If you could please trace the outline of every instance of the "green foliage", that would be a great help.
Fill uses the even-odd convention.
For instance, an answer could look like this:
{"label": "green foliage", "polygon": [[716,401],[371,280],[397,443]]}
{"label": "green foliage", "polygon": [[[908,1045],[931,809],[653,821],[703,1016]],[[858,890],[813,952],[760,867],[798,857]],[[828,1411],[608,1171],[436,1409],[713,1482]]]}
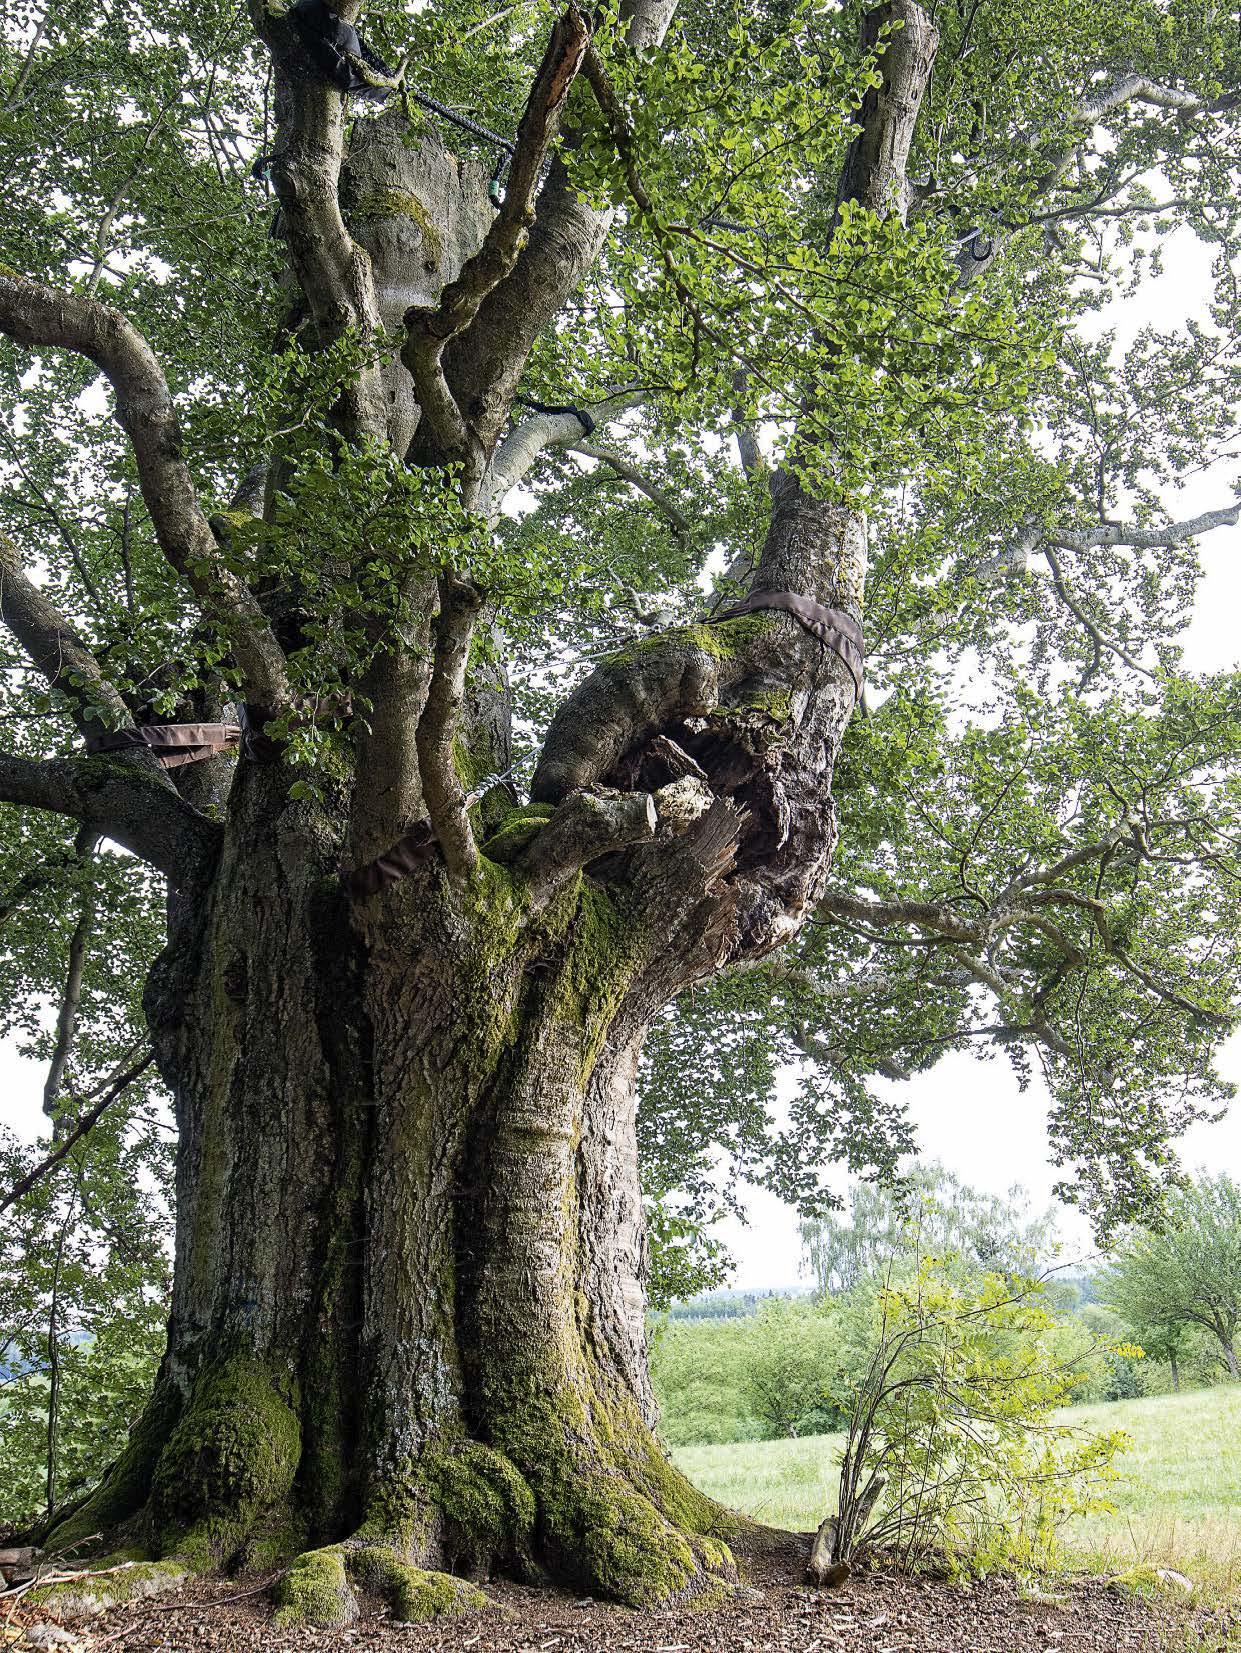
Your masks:
{"label": "green foliage", "polygon": [[750,1349],[749,1322],[730,1318],[692,1321],[665,1321],[658,1325],[651,1352],[651,1375],[660,1410],[659,1432],[672,1445],[762,1438],[765,1430],[749,1412],[744,1399],[747,1366]]}
{"label": "green foliage", "polygon": [[998,1569],[1046,1570],[1057,1561],[1057,1531],[1069,1517],[1109,1507],[1102,1491],[1115,1476],[1114,1459],[1127,1443],[1121,1432],[1090,1435],[1055,1417],[1076,1388],[1081,1364],[1058,1353],[1050,1336],[1056,1325],[1036,1283],[1016,1286],[1006,1277],[988,1273],[967,1286],[955,1284],[937,1261],[924,1259],[911,1283],[887,1287],[881,1295],[877,1342],[854,1403],[841,1468],[836,1554],[845,1560],[879,1549],[908,1569],[938,1564],[970,1574]]}
{"label": "green foliage", "polygon": [[941,1164],[919,1164],[895,1186],[859,1182],[850,1193],[848,1218],[836,1213],[802,1225],[802,1240],[821,1294],[848,1293],[864,1283],[882,1281],[902,1254],[912,1262],[919,1255],[949,1256],[965,1271],[984,1269],[1015,1274],[1034,1272],[1046,1262],[1054,1248],[1054,1219],[1050,1213],[1031,1219],[1021,1188],[1013,1188],[1007,1197],[984,1194],[966,1186]]}
{"label": "green foliage", "polygon": [[[19,1523],[79,1496],[117,1455],[148,1399],[164,1340],[168,1270],[164,1192],[171,1170],[166,1144],[157,1131],[140,1137],[132,1117],[122,1114],[105,1120],[17,1205],[4,1214],[0,1235],[0,1523]],[[39,1155],[6,1133],[0,1136],[0,1190],[7,1190]]]}
{"label": "green foliage", "polygon": [[742,1393],[748,1411],[771,1436],[823,1432],[839,1427],[844,1420],[839,1408],[844,1367],[848,1364],[849,1336],[844,1313],[826,1314],[811,1303],[776,1299],[764,1304],[747,1329],[748,1351]]}
{"label": "green foliage", "polygon": [[1164,1226],[1156,1231],[1132,1231],[1122,1240],[1112,1267],[1100,1283],[1101,1296],[1119,1314],[1139,1340],[1167,1360],[1183,1352],[1185,1331],[1194,1326],[1213,1340],[1217,1356],[1233,1380],[1241,1376],[1236,1337],[1241,1320],[1241,1185],[1225,1175],[1202,1176],[1170,1197]]}

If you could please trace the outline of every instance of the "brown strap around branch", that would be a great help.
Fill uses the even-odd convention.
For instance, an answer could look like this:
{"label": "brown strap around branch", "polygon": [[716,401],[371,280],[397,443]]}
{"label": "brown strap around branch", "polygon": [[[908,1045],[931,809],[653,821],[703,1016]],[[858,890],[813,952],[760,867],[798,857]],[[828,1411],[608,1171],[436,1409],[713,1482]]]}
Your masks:
{"label": "brown strap around branch", "polygon": [[430,820],[424,818],[416,823],[404,836],[373,861],[359,868],[341,874],[341,881],[348,894],[355,900],[364,899],[407,876],[434,851],[436,840]]}
{"label": "brown strap around branch", "polygon": [[854,681],[857,698],[861,698],[864,682],[864,651],[861,627],[853,617],[843,610],[827,607],[814,600],[792,592],[764,590],[752,593],[738,603],[712,616],[709,623],[717,623],[759,610],[776,610],[789,613],[808,631],[840,658],[848,668]]}
{"label": "brown strap around branch", "polygon": [[166,769],[212,758],[234,748],[240,743],[242,730],[238,725],[222,723],[193,723],[189,724],[150,725],[134,726],[89,738],[86,743],[87,752],[93,754],[144,747],[150,750]]}

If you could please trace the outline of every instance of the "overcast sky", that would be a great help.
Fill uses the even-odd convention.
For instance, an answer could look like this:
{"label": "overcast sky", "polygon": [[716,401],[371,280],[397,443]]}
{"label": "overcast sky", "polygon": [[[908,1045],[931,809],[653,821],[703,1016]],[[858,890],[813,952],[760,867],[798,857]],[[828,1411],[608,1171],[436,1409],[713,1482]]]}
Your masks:
{"label": "overcast sky", "polygon": [[[962,1053],[946,1056],[935,1069],[900,1087],[919,1132],[922,1157],[937,1159],[972,1186],[999,1194],[1020,1183],[1039,1207],[1049,1202],[1058,1173],[1048,1164],[1045,1119],[1047,1098],[1037,1078],[1023,1096],[1007,1063]],[[1204,574],[1193,622],[1185,640],[1185,669],[1203,672],[1237,668],[1237,616],[1241,609],[1241,528],[1219,529],[1201,541]],[[779,1287],[805,1283],[793,1211],[769,1195],[756,1190],[749,1196],[749,1226],[730,1223],[722,1232],[737,1259],[736,1286]],[[1124,335],[1155,318],[1165,329],[1190,314],[1202,314],[1207,293],[1206,264],[1199,246],[1179,237],[1166,248],[1166,275],[1148,286],[1141,302],[1107,318]],[[0,1044],[0,1119],[27,1138],[39,1132],[42,1070],[21,1058],[14,1041]],[[1224,1121],[1196,1126],[1180,1143],[1184,1164],[1241,1177],[1241,1100]],[[1241,486],[1241,461],[1198,474],[1187,489],[1167,500],[1169,512],[1179,520],[1225,504]],[[1062,1209],[1061,1227],[1068,1255],[1086,1257],[1092,1249],[1087,1227],[1075,1213]],[[1220,1065],[1224,1077],[1241,1084],[1241,1032],[1227,1043]]]}

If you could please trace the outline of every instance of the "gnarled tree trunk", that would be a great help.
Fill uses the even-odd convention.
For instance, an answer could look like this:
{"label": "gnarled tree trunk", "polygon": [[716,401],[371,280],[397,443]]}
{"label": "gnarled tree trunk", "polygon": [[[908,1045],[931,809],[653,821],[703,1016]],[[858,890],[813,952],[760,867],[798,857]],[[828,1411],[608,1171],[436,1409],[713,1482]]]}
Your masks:
{"label": "gnarled tree trunk", "polygon": [[[771,523],[746,612],[664,634],[611,658],[553,721],[526,806],[498,787],[471,801],[460,770],[504,766],[503,685],[467,685],[466,660],[481,595],[451,568],[407,598],[418,620],[379,647],[363,688],[372,710],[348,771],[295,798],[278,743],[259,738],[243,749],[217,831],[195,816],[192,856],[139,823],[126,830],[173,880],[171,940],[149,983],[147,1008],[180,1127],[175,1285],[167,1353],[151,1406],[103,1487],[51,1535],[55,1546],[128,1521],[163,1553],[221,1566],[306,1551],[282,1587],[288,1611],[326,1623],[351,1614],[357,1585],[387,1589],[405,1616],[460,1605],[464,1590],[427,1569],[474,1576],[503,1563],[642,1605],[718,1588],[735,1576],[726,1541],[740,1524],[687,1485],[656,1443],[643,1322],[644,1239],[635,1144],[635,1072],[646,1026],[679,991],[719,970],[761,957],[796,933],[820,890],[835,841],[832,770],[858,691],[848,659],[763,595],[791,594],[861,625],[866,525],[850,505],[815,496],[791,468],[773,476]],[[406,324],[403,357],[363,371],[335,412],[342,440],[383,440],[421,465],[458,464],[468,505],[494,509],[500,435],[532,343],[592,261],[609,220],[575,196],[559,163],[538,183],[568,83],[594,50],[575,11],[556,28],[521,127],[504,207],[489,219],[483,182],[429,138],[409,146],[395,114],[362,127],[345,159],[339,94],[307,73],[286,25],[256,7],[256,24],[276,56],[281,137],[271,166],[308,338]],[[903,212],[903,168],[936,37],[912,0],[893,0],[881,13],[904,21],[883,59],[884,85],[868,95],[841,192],[880,212]],[[237,633],[250,629],[250,722],[262,727],[290,704],[277,655],[296,619],[272,610],[268,630],[228,586]],[[627,9],[633,38],[658,40],[671,5],[637,0]],[[400,840],[404,875],[385,882],[364,870]]]}

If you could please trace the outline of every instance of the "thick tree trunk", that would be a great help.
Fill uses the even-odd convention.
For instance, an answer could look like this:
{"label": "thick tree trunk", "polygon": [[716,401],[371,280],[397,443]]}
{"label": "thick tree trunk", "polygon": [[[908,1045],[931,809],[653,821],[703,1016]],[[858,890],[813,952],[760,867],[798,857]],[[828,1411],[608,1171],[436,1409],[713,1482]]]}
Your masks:
{"label": "thick tree trunk", "polygon": [[[657,1445],[645,1355],[642,1217],[637,1176],[634,1079],[650,998],[651,932],[602,884],[577,874],[542,901],[525,870],[488,858],[472,885],[452,885],[437,860],[370,901],[350,902],[335,871],[343,835],[324,810],[289,800],[281,767],[243,764],[216,878],[154,972],[147,1001],[180,1125],[175,1279],[168,1348],[155,1397],[124,1457],[92,1500],[51,1537],[54,1547],[124,1522],[158,1554],[225,1568],[347,1541],[295,1569],[285,1593],[310,1618],[349,1616],[354,1585],[400,1573],[411,1613],[411,1566],[483,1574],[500,1563],[639,1604],[700,1592],[733,1576],[729,1553],[716,1539],[736,1523],[683,1482]],[[546,814],[516,811],[494,854],[545,829]]]}
{"label": "thick tree trunk", "polygon": [[[461,776],[504,740],[505,698],[478,670],[467,682],[470,628],[483,594],[447,561],[420,567],[400,591],[407,617],[380,635],[355,697],[368,710],[317,777],[299,777],[259,749],[244,751],[228,796],[220,853],[172,871],[171,942],[150,980],[147,1011],[180,1123],[175,1278],[167,1352],[151,1404],[103,1486],[50,1535],[53,1548],[126,1523],[160,1554],[221,1567],[302,1553],[281,1587],[289,1616],[335,1623],[354,1613],[358,1588],[386,1591],[402,1618],[452,1609],[471,1598],[450,1578],[504,1564],[641,1606],[725,1589],[736,1573],[726,1539],[744,1524],[693,1490],[660,1451],[646,1369],[634,1079],[644,1030],[676,993],[721,969],[762,957],[797,933],[820,894],[835,842],[833,767],[861,685],[857,661],[820,640],[860,627],[867,549],[865,520],[845,498],[818,498],[798,469],[795,457],[771,478],[771,522],[744,614],[647,638],[594,671],[553,720],[524,808],[495,793],[471,811]],[[311,74],[286,25],[256,4],[256,24],[276,56],[278,140],[271,163],[306,347],[404,326],[402,357],[364,368],[332,412],[338,436],[384,443],[400,458],[461,467],[464,504],[476,509],[530,349],[592,262],[610,217],[574,193],[559,161],[538,189],[569,83],[592,48],[575,7],[555,27],[520,125],[502,207],[492,216],[481,176],[394,113],[356,127],[345,166],[340,96]],[[881,11],[900,23],[845,165],[842,194],[881,215],[904,212],[903,169],[936,38],[914,0],[892,0]],[[659,41],[672,0],[623,0],[632,45]],[[250,671],[253,722],[279,731],[284,675]],[[341,882],[398,842],[415,846],[397,883]],[[273,600],[272,644],[301,641],[297,614]],[[818,633],[781,610],[817,604]]]}

